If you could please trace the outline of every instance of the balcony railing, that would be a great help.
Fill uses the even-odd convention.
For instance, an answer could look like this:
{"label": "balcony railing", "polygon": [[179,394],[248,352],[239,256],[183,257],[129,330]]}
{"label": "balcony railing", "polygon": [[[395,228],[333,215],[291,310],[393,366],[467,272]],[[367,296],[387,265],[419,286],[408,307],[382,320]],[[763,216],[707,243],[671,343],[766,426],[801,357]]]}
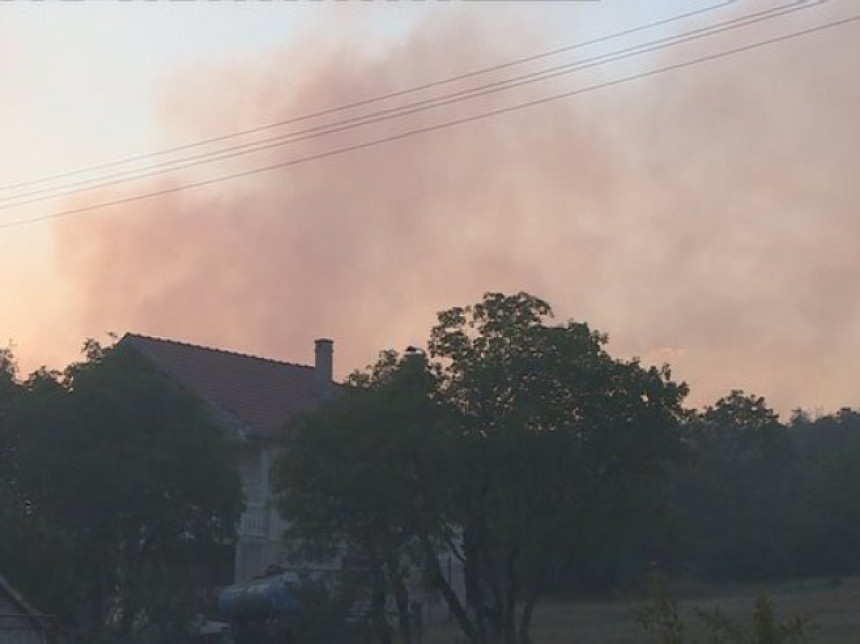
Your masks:
{"label": "balcony railing", "polygon": [[267,534],[268,523],[267,518],[267,513],[264,503],[255,502],[250,502],[246,504],[245,510],[241,517],[238,533],[240,537],[245,536],[265,538]]}

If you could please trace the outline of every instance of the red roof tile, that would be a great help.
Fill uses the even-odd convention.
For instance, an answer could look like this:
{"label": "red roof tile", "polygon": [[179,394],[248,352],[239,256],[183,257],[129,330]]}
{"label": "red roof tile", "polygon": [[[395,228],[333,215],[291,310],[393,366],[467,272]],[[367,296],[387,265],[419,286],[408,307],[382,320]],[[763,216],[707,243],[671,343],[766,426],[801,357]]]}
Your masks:
{"label": "red roof tile", "polygon": [[314,367],[289,363],[169,340],[127,333],[119,344],[132,347],[151,360],[161,369],[195,392],[219,411],[241,422],[250,433],[263,436],[272,436],[289,420],[298,414],[308,411],[324,400],[315,386]]}

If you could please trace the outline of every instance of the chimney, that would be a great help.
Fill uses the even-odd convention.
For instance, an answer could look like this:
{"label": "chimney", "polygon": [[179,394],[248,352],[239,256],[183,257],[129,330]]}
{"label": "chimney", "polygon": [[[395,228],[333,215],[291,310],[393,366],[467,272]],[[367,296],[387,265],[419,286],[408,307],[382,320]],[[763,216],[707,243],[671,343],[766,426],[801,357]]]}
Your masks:
{"label": "chimney", "polygon": [[333,340],[325,338],[315,339],[315,372],[314,376],[316,389],[322,398],[329,398],[334,394],[333,383]]}

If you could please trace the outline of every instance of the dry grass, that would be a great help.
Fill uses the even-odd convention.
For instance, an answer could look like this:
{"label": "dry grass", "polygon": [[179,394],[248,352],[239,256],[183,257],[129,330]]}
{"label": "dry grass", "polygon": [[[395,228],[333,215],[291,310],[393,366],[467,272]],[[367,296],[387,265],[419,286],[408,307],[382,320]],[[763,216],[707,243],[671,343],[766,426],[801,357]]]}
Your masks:
{"label": "dry grass", "polygon": [[[546,602],[536,610],[533,637],[536,644],[644,644],[656,641],[649,638],[635,621],[635,610],[643,604],[643,599],[606,602]],[[811,641],[816,644],[853,644],[860,641],[860,578],[851,578],[843,581],[825,580],[805,580],[767,586],[778,620],[795,614],[805,615],[814,626]],[[709,586],[676,587],[670,594],[679,599],[679,610],[685,624],[695,625],[694,608],[719,609],[732,618],[746,624],[750,622],[756,596],[763,587],[751,585]],[[453,644],[458,641],[456,627],[444,626],[427,633],[423,644]],[[690,628],[690,635],[697,635],[696,629]]]}

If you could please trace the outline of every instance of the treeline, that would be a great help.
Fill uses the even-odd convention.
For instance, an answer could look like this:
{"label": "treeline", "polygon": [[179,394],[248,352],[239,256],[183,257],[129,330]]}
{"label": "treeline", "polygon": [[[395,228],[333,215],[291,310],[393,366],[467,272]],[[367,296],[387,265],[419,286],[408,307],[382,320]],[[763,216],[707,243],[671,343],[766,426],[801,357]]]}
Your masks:
{"label": "treeline", "polygon": [[[549,595],[594,595],[643,586],[649,570],[704,580],[762,581],[809,575],[834,577],[860,573],[860,467],[860,413],[847,409],[816,419],[799,412],[783,424],[759,397],[735,391],[700,412],[686,408],[687,385],[674,380],[669,367],[649,367],[609,355],[606,336],[577,321],[554,322],[549,304],[531,295],[488,293],[478,304],[441,311],[424,350],[384,353],[373,367],[352,375],[338,397],[285,428],[273,479],[280,510],[290,526],[284,541],[303,564],[348,553],[362,566],[360,603],[376,642],[409,644],[419,638],[414,619],[415,580],[446,603],[467,642],[527,644],[536,604]],[[242,503],[234,449],[200,402],[136,354],[88,343],[84,360],[58,373],[39,371],[21,380],[9,352],[0,353],[0,570],[40,609],[56,615],[85,641],[178,642],[200,613],[203,590],[230,579],[231,545]],[[459,580],[450,574],[449,558],[464,572]]]}
{"label": "treeline", "polygon": [[[605,336],[578,322],[553,324],[549,304],[525,293],[508,296],[496,292],[475,305],[442,311],[424,351],[385,352],[377,364],[353,376],[341,397],[288,427],[274,477],[282,513],[292,526],[286,538],[301,560],[324,559],[346,546],[366,563],[370,614],[377,642],[415,641],[409,609],[415,571],[421,571],[424,585],[445,601],[469,643],[527,644],[535,605],[547,595],[593,595],[645,587],[649,570],[705,580],[766,580],[803,575],[845,575],[859,572],[860,500],[860,414],[848,410],[814,419],[798,413],[784,426],[761,398],[735,391],[699,413],[683,406],[687,385],[673,381],[669,367],[654,368],[608,355]],[[446,571],[447,556],[463,566],[462,588]],[[399,616],[392,624],[386,607],[395,605]]]}
{"label": "treeline", "polygon": [[204,589],[231,579],[232,544],[242,501],[239,479],[230,447],[200,401],[171,382],[134,353],[87,342],[84,359],[61,372],[38,371],[19,381],[13,357],[9,351],[0,352],[0,571],[35,607],[49,615],[65,642],[180,642],[193,627],[205,600]]}
{"label": "treeline", "polygon": [[674,576],[705,581],[767,582],[799,577],[838,577],[860,574],[860,412],[848,408],[814,418],[798,410],[783,424],[762,398],[735,390],[701,412],[690,412],[681,425],[683,453],[666,471],[657,503],[640,520],[639,529],[630,534],[619,534],[619,542],[597,544],[581,561],[578,572],[558,587],[561,592],[577,594],[606,594],[640,586],[645,572],[656,567]]}
{"label": "treeline", "polygon": [[669,482],[667,542],[675,547],[663,556],[678,569],[700,577],[719,580],[762,581],[801,576],[840,576],[860,573],[860,413],[849,409],[815,418],[797,411],[786,424],[780,423],[763,399],[734,392],[692,419],[684,426],[689,449],[688,462],[676,468]]}

